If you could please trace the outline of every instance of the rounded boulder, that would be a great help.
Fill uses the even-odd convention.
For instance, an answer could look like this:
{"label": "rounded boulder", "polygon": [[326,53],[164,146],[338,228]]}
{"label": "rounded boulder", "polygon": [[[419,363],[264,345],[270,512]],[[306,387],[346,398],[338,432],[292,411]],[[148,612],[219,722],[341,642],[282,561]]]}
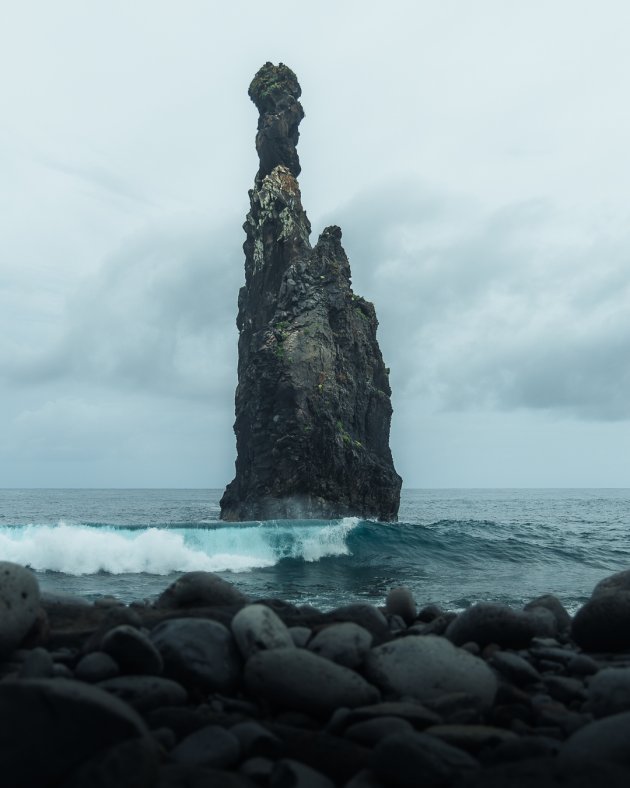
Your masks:
{"label": "rounded boulder", "polygon": [[309,642],[307,648],[314,653],[339,664],[351,668],[358,668],[363,662],[372,645],[372,635],[364,628],[352,622],[340,622],[328,626],[317,632]]}
{"label": "rounded boulder", "polygon": [[72,680],[44,679],[0,682],[0,705],[4,721],[0,728],[0,772],[3,784],[17,788],[56,784],[73,769],[105,749],[125,740],[139,738],[149,741],[149,733],[142,719],[130,706],[100,689]]}
{"label": "rounded boulder", "polygon": [[180,618],[168,620],[157,626],[151,633],[151,640],[161,654],[164,664],[164,673],[187,687],[194,686],[207,691],[230,692],[238,685],[241,671],[241,660],[230,632],[227,628],[218,622],[195,618]]}
{"label": "rounded boulder", "polygon": [[412,593],[408,587],[400,586],[389,590],[386,597],[385,607],[388,614],[400,616],[408,626],[416,619],[416,604]]}
{"label": "rounded boulder", "polygon": [[472,641],[483,647],[494,642],[503,648],[517,649],[526,647],[535,636],[546,637],[556,635],[555,618],[543,607],[531,612],[518,611],[501,604],[487,603],[478,603],[468,608],[458,615],[449,625],[446,631],[446,637],[457,646]]}
{"label": "rounded boulder", "polygon": [[271,702],[278,707],[326,716],[341,706],[352,708],[375,703],[379,696],[378,690],[354,671],[323,658],[305,649],[299,649],[292,647],[257,652],[245,665],[245,683],[252,693]]}
{"label": "rounded boulder", "polygon": [[133,626],[124,624],[113,628],[106,633],[101,642],[101,650],[113,658],[124,673],[151,675],[159,675],[163,669],[163,660],[156,647],[146,635]]}
{"label": "rounded boulder", "polygon": [[24,567],[14,563],[2,561],[0,565],[0,658],[7,656],[20,645],[22,641],[33,625],[38,615],[40,603],[40,594],[37,579],[32,571]]}
{"label": "rounded boulder", "polygon": [[593,652],[611,651],[618,652],[630,648],[630,591],[617,591],[615,592],[603,592],[593,597],[580,608],[574,617],[571,630],[571,636],[582,649]]}
{"label": "rounded boulder", "polygon": [[214,573],[201,571],[185,573],[163,591],[155,603],[155,607],[175,609],[180,608],[208,606],[233,606],[246,604],[248,600],[246,596],[233,585]]}
{"label": "rounded boulder", "polygon": [[294,641],[287,627],[275,612],[267,606],[258,604],[244,606],[233,618],[231,624],[231,630],[242,656],[247,659],[262,650],[294,646]]}
{"label": "rounded boulder", "polygon": [[492,704],[498,687],[496,676],[484,661],[457,647],[442,637],[429,635],[420,637],[404,637],[372,649],[366,659],[364,670],[367,679],[380,688],[385,695],[410,696],[421,702],[438,698],[447,693],[467,693],[479,699],[483,706],[488,707]]}
{"label": "rounded boulder", "polygon": [[606,668],[597,672],[592,678],[588,686],[587,695],[587,706],[596,718],[600,718],[623,712],[630,712],[630,668]]}

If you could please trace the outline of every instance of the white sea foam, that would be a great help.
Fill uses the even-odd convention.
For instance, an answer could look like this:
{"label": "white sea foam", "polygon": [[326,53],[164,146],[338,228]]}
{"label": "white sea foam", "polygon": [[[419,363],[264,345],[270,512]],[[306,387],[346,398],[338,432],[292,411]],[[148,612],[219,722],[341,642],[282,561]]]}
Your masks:
{"label": "white sea foam", "polygon": [[154,528],[132,529],[70,525],[62,521],[56,525],[35,525],[0,528],[0,559],[29,565],[37,571],[52,571],[75,575],[88,575],[106,571],[113,574],[134,573],[163,574],[196,570],[241,572],[274,565],[282,558],[300,558],[311,563],[327,556],[349,555],[346,537],[359,522],[357,518],[345,518],[336,523],[291,525],[280,522],[211,528]]}

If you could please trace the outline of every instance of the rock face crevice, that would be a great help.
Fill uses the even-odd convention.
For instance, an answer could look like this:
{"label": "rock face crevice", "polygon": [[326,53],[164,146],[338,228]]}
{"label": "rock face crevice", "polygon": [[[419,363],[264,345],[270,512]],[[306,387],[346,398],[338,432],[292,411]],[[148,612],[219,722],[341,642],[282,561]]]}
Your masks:
{"label": "rock face crevice", "polygon": [[260,165],[250,197],[251,208],[244,225],[245,279],[238,301],[239,356],[235,430],[237,442],[236,477],[227,487],[221,501],[221,518],[227,520],[331,518],[352,515],[393,521],[398,514],[401,480],[394,467],[388,442],[392,410],[388,377],[376,337],[377,323],[374,305],[352,292],[349,262],[341,244],[341,230],[335,225],[324,230],[313,248],[310,242],[311,226],[303,208],[297,178],[301,170],[297,153],[298,127],[304,115],[299,99],[301,89],[291,69],[266,63],[250,84],[249,94],[260,112],[256,142]]}

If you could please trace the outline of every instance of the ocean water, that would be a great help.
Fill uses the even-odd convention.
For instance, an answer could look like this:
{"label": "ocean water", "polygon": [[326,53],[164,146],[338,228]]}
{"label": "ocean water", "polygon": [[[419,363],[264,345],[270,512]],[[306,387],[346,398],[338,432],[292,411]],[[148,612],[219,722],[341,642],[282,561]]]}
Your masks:
{"label": "ocean water", "polygon": [[382,523],[351,518],[327,521],[277,521],[225,524],[218,521],[221,490],[134,490],[0,489],[0,558],[32,566],[44,590],[78,594],[91,600],[110,593],[125,601],[153,598],[183,571],[208,570],[221,574],[253,597],[279,597],[300,604],[312,604],[324,609],[359,600],[381,604],[389,587],[402,584],[409,586],[420,604],[432,602],[458,610],[478,601],[497,601],[519,606],[541,593],[555,593],[572,611],[588,598],[593,585],[608,574],[630,567],[630,489],[553,489],[403,490],[398,523]]}

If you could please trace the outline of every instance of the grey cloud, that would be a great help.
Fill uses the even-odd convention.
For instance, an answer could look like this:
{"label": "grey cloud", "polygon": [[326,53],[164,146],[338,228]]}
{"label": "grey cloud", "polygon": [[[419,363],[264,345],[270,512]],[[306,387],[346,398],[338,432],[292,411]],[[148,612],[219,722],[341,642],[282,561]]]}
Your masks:
{"label": "grey cloud", "polygon": [[115,197],[140,203],[146,206],[154,207],[156,203],[126,178],[111,169],[100,164],[92,162],[84,162],[76,163],[58,160],[51,157],[42,155],[35,159],[48,168],[80,180],[89,185],[110,194]]}
{"label": "grey cloud", "polygon": [[630,236],[608,240],[591,233],[586,242],[555,237],[557,223],[551,205],[536,201],[509,205],[488,215],[454,197],[452,210],[445,194],[433,199],[421,186],[405,180],[385,191],[398,191],[394,204],[406,204],[418,211],[415,221],[408,211],[401,223],[394,209],[378,214],[383,192],[379,187],[346,205],[337,215],[351,261],[357,291],[375,301],[380,321],[381,346],[392,369],[392,384],[403,396],[431,400],[438,408],[456,410],[482,408],[547,410],[584,419],[607,420],[630,419],[630,285],[627,274]]}
{"label": "grey cloud", "polygon": [[212,231],[203,226],[208,222],[185,220],[158,228],[152,227],[122,245],[118,251],[105,260],[98,273],[84,281],[70,298],[59,338],[55,338],[36,353],[4,367],[15,384],[41,384],[64,378],[167,396],[213,400],[224,398],[235,386],[237,335],[235,325],[237,292],[243,277],[239,222]]}

